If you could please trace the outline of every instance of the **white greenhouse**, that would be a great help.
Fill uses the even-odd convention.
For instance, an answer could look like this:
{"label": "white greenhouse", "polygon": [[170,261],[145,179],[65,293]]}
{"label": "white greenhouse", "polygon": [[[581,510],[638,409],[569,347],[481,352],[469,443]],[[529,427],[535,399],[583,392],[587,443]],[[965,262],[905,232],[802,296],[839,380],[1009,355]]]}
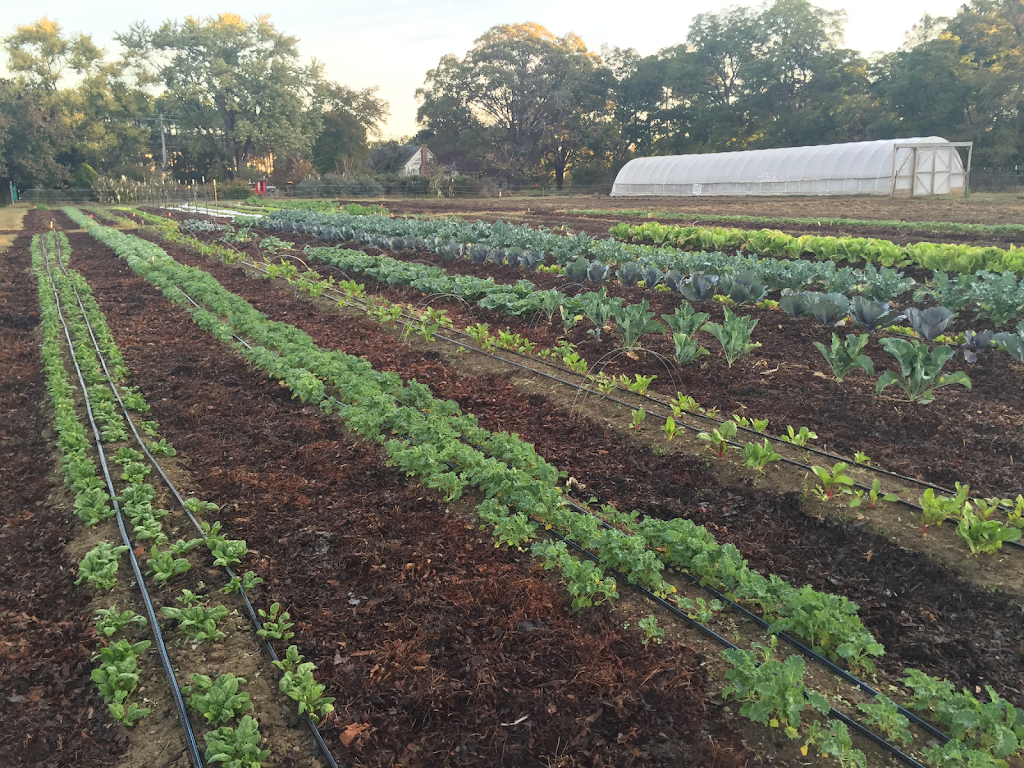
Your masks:
{"label": "white greenhouse", "polygon": [[[907,196],[963,194],[968,184],[972,144],[927,137],[718,153],[635,158],[620,170],[613,186],[611,196],[794,195],[874,195]],[[967,149],[966,169],[959,152],[959,146]]]}

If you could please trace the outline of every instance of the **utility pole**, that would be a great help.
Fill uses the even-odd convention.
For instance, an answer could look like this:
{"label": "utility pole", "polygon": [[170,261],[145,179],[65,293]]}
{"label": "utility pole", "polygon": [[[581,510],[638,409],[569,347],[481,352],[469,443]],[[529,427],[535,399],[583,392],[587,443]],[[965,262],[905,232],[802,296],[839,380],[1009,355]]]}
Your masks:
{"label": "utility pole", "polygon": [[166,175],[167,160],[166,143],[165,137],[166,133],[166,128],[163,120],[163,116],[161,113],[160,118],[161,123],[160,127],[162,151],[162,173]]}

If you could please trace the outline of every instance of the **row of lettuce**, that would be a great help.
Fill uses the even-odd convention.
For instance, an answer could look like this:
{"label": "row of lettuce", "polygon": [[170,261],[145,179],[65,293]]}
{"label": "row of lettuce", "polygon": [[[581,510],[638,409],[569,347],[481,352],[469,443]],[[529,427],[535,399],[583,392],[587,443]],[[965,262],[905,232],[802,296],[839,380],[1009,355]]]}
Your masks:
{"label": "row of lettuce", "polygon": [[[522,548],[527,542],[546,567],[559,569],[577,609],[617,597],[616,585],[605,569],[612,568],[658,595],[668,597],[675,591],[661,575],[666,566],[683,569],[763,614],[774,632],[792,632],[833,660],[843,659],[852,669],[871,671],[883,650],[861,623],[855,605],[842,597],[794,587],[775,576],[765,577],[752,570],[733,545],[719,545],[707,530],[687,520],[661,521],[603,506],[599,517],[579,512],[569,504],[558,482],[562,475],[515,436],[482,430],[473,416],[461,413],[455,403],[434,399],[429,390],[414,381],[404,384],[398,375],[375,371],[366,361],[335,351],[324,351],[295,326],[270,321],[240,297],[230,293],[206,272],[178,264],[156,245],[102,226],[79,215],[76,221],[89,227],[94,237],[116,251],[136,271],[192,315],[195,322],[228,344],[236,333],[249,339],[253,347],[239,350],[256,367],[287,383],[294,396],[329,413],[337,411],[353,432],[382,443],[393,463],[452,500],[474,490],[485,498],[476,509],[501,543]],[[1005,717],[979,731],[971,730],[944,747],[935,747],[935,762],[954,754],[1001,755],[1015,752],[1024,733],[1013,730],[1017,710],[999,697],[995,698]],[[981,704],[952,692],[922,707],[948,726],[946,713]],[[540,537],[541,529],[552,530],[598,557],[601,565],[574,557],[563,542]],[[764,694],[755,687],[743,695],[760,701]],[[182,290],[203,307],[195,309],[182,294]],[[995,742],[1010,737],[1015,741],[1009,753],[1004,751],[1009,741]]]}
{"label": "row of lettuce", "polygon": [[[768,292],[790,293],[807,291],[840,294],[848,301],[857,295],[875,302],[891,302],[913,291],[913,302],[935,302],[956,312],[971,311],[1000,328],[1024,311],[1024,286],[1011,271],[977,271],[952,276],[938,269],[924,286],[891,267],[868,264],[862,269],[838,266],[834,263],[716,252],[686,252],[671,248],[631,245],[579,235],[566,237],[546,230],[508,224],[443,220],[394,219],[381,216],[353,216],[290,210],[273,212],[261,218],[236,217],[239,227],[257,224],[272,230],[313,235],[317,238],[373,246],[384,250],[429,249],[448,259],[468,258],[530,269],[543,268],[550,258],[572,281],[599,283],[614,276],[627,285],[643,284],[647,289],[682,291],[688,284],[693,290],[694,274],[710,282],[708,299],[719,292],[733,300],[757,301]],[[744,283],[754,287],[744,292]]]}
{"label": "row of lettuce", "polygon": [[[83,394],[100,430],[103,449],[121,469],[117,502],[134,533],[134,547],[150,547],[146,566],[151,588],[164,590],[162,613],[190,643],[218,642],[227,636],[217,625],[230,613],[227,605],[213,603],[196,576],[172,603],[168,586],[193,569],[187,555],[195,548],[207,549],[215,567],[235,567],[248,550],[244,541],[227,539],[220,532],[220,524],[201,523],[200,537],[169,541],[167,523],[175,518],[169,510],[154,507],[157,491],[147,479],[153,469],[142,452],[130,447],[129,425],[118,408],[118,396],[128,410],[144,413],[150,407],[136,389],[119,385],[127,374],[122,356],[86,281],[74,269],[46,268],[38,236],[32,243],[33,268],[38,280],[44,338],[42,353],[56,423],[62,470],[67,485],[75,494],[74,511],[86,528],[99,525],[116,515],[105,481],[97,471],[95,452],[75,402],[76,390],[64,366],[63,329],[53,291],[57,291],[64,308],[75,307],[80,297],[85,313],[68,311],[63,314],[72,341],[73,359],[88,389]],[[209,725],[205,738],[207,762],[236,761],[239,766],[254,766],[267,757],[256,720],[252,717],[245,679],[226,672],[213,678],[193,673],[190,685],[182,689],[192,710]],[[146,617],[111,605],[96,611],[96,629],[103,642],[92,677],[114,720],[130,727],[151,711],[131,699],[139,684],[139,662],[152,642],[129,637],[146,629]],[[312,677],[313,667],[292,646],[279,666],[283,673],[280,690],[318,717],[330,712],[330,700]],[[117,587],[119,563],[129,546],[102,540],[80,561],[77,584],[88,583],[103,593]],[[136,428],[148,438],[146,447],[153,456],[174,456],[176,450],[159,434],[157,422],[141,420]],[[275,608],[260,632],[266,639],[289,639],[287,613],[280,616]],[[255,587],[261,580],[249,571],[228,581],[220,591],[225,594]],[[71,255],[64,233],[50,233],[49,253],[57,254],[58,237],[64,256]],[[193,516],[216,507],[194,498],[184,502]],[[89,333],[95,337],[111,376],[105,374]]]}
{"label": "row of lettuce", "polygon": [[890,267],[914,265],[928,269],[972,275],[981,270],[1024,273],[1024,250],[1011,245],[1008,250],[992,246],[979,247],[967,245],[923,242],[901,246],[887,240],[859,237],[795,236],[771,229],[749,230],[734,228],[665,225],[653,220],[640,225],[618,224],[609,231],[619,241],[640,244],[666,245],[687,250],[745,250],[757,255],[775,258],[811,258],[821,261],[867,263]]}

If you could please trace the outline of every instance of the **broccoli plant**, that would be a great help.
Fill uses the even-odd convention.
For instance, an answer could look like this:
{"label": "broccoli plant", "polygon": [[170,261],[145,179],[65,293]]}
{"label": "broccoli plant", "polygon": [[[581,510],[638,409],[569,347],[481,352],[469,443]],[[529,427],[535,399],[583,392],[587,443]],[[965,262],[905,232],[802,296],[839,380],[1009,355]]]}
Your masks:
{"label": "broccoli plant", "polygon": [[704,325],[702,330],[706,331],[715,337],[723,347],[723,352],[729,368],[741,356],[761,346],[762,344],[750,341],[752,332],[759,320],[753,318],[736,316],[726,307],[724,311],[724,319],[723,324],[709,322]]}
{"label": "broccoli plant", "polygon": [[867,333],[859,335],[848,334],[845,342],[841,341],[838,335],[833,333],[830,349],[820,342],[813,342],[814,346],[819,350],[832,369],[837,383],[839,383],[856,368],[860,367],[870,375],[874,374],[873,361],[863,351],[867,344],[869,337]]}
{"label": "broccoli plant", "polygon": [[641,337],[648,333],[665,333],[665,327],[659,322],[653,319],[655,313],[649,311],[649,303],[645,299],[641,303],[617,308],[612,312],[616,322],[616,328],[626,348],[631,349],[637,345]]}
{"label": "broccoli plant", "polygon": [[954,356],[954,350],[947,345],[941,345],[930,351],[925,343],[908,341],[903,339],[887,338],[880,341],[884,349],[896,358],[901,368],[901,372],[887,371],[882,374],[876,385],[876,393],[880,394],[888,386],[895,384],[901,388],[909,401],[924,404],[930,403],[935,399],[934,390],[940,387],[956,384],[960,384],[971,390],[972,385],[969,377],[963,372],[954,372],[950,374],[941,374],[941,368]]}

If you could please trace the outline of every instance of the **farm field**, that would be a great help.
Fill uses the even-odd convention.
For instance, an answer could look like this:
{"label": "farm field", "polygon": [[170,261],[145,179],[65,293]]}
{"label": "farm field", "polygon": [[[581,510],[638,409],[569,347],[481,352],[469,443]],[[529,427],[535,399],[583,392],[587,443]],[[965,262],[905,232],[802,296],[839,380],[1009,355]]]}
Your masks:
{"label": "farm field", "polygon": [[[80,649],[98,643],[87,613],[103,592],[70,584],[86,537],[60,483],[40,360],[30,236],[54,227],[67,232],[68,266],[82,276],[151,418],[177,450],[171,476],[212,508],[206,519],[246,546],[240,567],[264,580],[250,591],[255,606],[283,605],[295,623],[293,646],[312,663],[334,711],[322,710],[318,731],[340,762],[364,765],[796,765],[808,751],[823,765],[858,748],[869,765],[937,764],[938,752],[1019,760],[1012,707],[1024,705],[1022,550],[1012,540],[997,551],[973,556],[955,521],[923,520],[918,498],[931,486],[952,497],[954,482],[970,485],[972,502],[1021,494],[1022,364],[995,350],[971,365],[959,353],[942,371],[970,376],[971,389],[950,383],[927,405],[901,402],[894,388],[876,395],[875,378],[900,369],[875,341],[867,350],[874,367],[837,383],[812,342],[829,344],[834,328],[767,307],[737,306],[760,346],[727,366],[719,347],[693,362],[677,364],[671,338],[648,329],[642,345],[622,344],[622,325],[602,333],[581,316],[570,325],[536,311],[519,315],[385,275],[433,267],[454,278],[484,278],[508,288],[527,277],[531,292],[590,292],[595,285],[569,286],[564,268],[542,272],[444,255],[409,243],[359,243],[252,222],[243,238],[225,220],[180,213],[89,209],[91,214],[33,211],[5,261],[3,328],[12,341],[7,425],[20,479],[2,486],[13,511],[1,545],[31,580],[60,591],[45,609],[27,587],[4,592],[4,612],[59,624],[62,614],[79,617],[58,632],[15,621],[8,649],[33,645],[59,656],[68,632]],[[31,667],[7,650],[18,719],[34,728],[30,753],[0,744],[15,764],[75,764],[66,751],[111,763],[139,748],[135,731],[111,723],[90,679],[89,651],[81,652],[53,688],[54,664]],[[771,698],[742,688],[739,656],[727,660],[693,620],[746,649],[769,641],[755,623],[711,600],[683,574],[701,578],[925,718],[896,754],[878,741],[899,741],[865,703],[873,700],[808,658],[808,698],[762,719],[741,705]],[[319,765],[316,747],[277,688],[274,668],[248,663],[268,765]],[[223,646],[190,653],[169,621],[163,629],[182,669],[223,671],[260,652],[240,617]],[[948,724],[933,706],[965,688],[987,702],[986,685],[998,696],[1000,716],[942,746]],[[673,555],[676,530],[725,545],[771,585],[758,603],[749,584],[697,556]],[[669,316],[681,307],[680,294],[607,281],[605,297]],[[579,360],[602,361],[601,374],[649,383],[600,393],[562,358],[532,351],[571,347]],[[392,213],[436,213],[519,221],[486,203],[449,201],[451,210],[389,202]],[[779,456],[755,469],[713,434],[715,425],[738,446],[770,436]],[[653,605],[625,582],[582,580],[586,552],[661,598]],[[871,459],[848,468],[860,498],[810,470],[858,454]],[[854,736],[852,744],[814,730],[822,693]],[[622,221],[547,211],[526,222],[575,230]],[[521,479],[500,490],[469,462],[476,451]],[[816,453],[777,440],[787,425],[812,429]],[[763,652],[766,670],[803,659],[784,643]],[[441,427],[460,450],[430,454],[431,430]],[[728,324],[727,305],[695,301],[711,323]],[[901,680],[911,667],[933,676],[933,693]],[[17,551],[28,542],[61,555],[44,564]],[[822,624],[845,598],[858,606],[834,627]],[[77,720],[89,695],[97,698],[91,734]],[[874,479],[898,498],[877,502],[863,495]],[[174,714],[162,704],[161,737],[173,742]],[[968,305],[949,335],[980,325]],[[553,545],[553,535],[581,545],[580,560]],[[166,606],[185,582],[153,590]],[[647,547],[646,556],[627,556],[610,544]],[[38,517],[51,534],[33,541]],[[810,607],[802,614],[791,583]],[[510,496],[520,485],[538,496]],[[858,727],[883,735],[873,743]]]}
{"label": "farm field", "polygon": [[[551,227],[565,226],[574,231],[584,230],[595,237],[604,234],[611,225],[636,218],[617,215],[616,211],[651,212],[651,219],[680,224],[703,220],[707,226],[746,226],[726,221],[713,223],[701,217],[724,216],[807,218],[923,222],[953,222],[969,224],[1003,224],[1020,225],[1024,218],[1024,197],[1010,193],[993,194],[979,193],[967,199],[943,197],[900,199],[868,197],[832,198],[813,197],[775,198],[742,197],[684,198],[613,198],[601,196],[553,196],[462,199],[385,198],[381,201],[396,215],[451,215]],[[885,226],[777,225],[767,221],[764,226],[794,234],[841,235],[884,238],[901,243],[937,239],[926,230],[911,231]],[[1024,242],[1024,237],[976,233],[969,234],[941,232],[941,241],[1002,245]],[[343,199],[341,203],[368,203],[365,199]],[[669,220],[658,216],[662,211],[681,218]],[[598,214],[583,214],[582,211],[602,211]]]}

